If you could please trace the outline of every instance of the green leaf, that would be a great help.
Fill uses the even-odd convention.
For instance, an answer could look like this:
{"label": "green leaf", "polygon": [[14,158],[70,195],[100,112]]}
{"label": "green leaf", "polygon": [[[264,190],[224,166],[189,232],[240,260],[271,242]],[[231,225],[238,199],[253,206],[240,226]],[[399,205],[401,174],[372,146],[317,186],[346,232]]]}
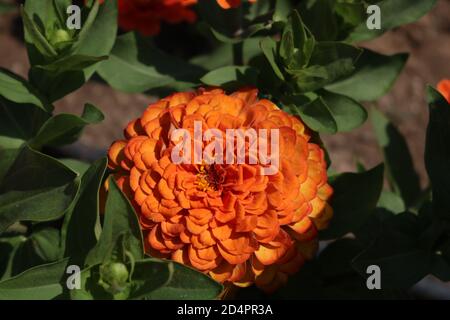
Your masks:
{"label": "green leaf", "polygon": [[450,105],[442,95],[432,87],[428,87],[427,92],[427,99],[429,106],[429,122],[427,130],[425,153],[425,161],[426,167],[431,183],[433,195],[433,209],[438,216],[447,220],[450,219],[450,187],[450,183],[448,166],[450,162]]}
{"label": "green leaf", "polygon": [[33,227],[31,235],[22,242],[20,244],[14,254],[11,273],[14,276],[36,266],[57,261],[60,257],[60,233],[58,229],[37,225]]}
{"label": "green leaf", "polygon": [[337,176],[331,184],[334,190],[334,194],[332,200],[331,205],[334,211],[334,215],[329,227],[321,233],[321,239],[330,239],[339,238],[350,232],[355,230],[361,226],[369,215],[373,212],[378,202],[381,193],[383,182],[383,176],[384,166],[380,165],[368,171],[361,173],[345,173]]}
{"label": "green leaf", "polygon": [[315,40],[314,38],[304,24],[297,10],[295,10],[289,18],[287,23],[283,31],[279,51],[280,56],[284,61],[285,65],[290,69],[298,69],[308,65],[315,46]]}
{"label": "green leaf", "polygon": [[144,259],[146,260],[136,261],[134,267],[134,271],[131,278],[131,287],[129,299],[135,299],[150,298],[151,293],[161,287],[169,283],[174,275],[174,262],[166,261],[155,259]]}
{"label": "green leaf", "polygon": [[234,37],[230,37],[219,32],[209,25],[201,21],[200,26],[200,30],[205,29],[204,33],[211,36],[218,41],[224,43],[232,44],[236,44],[240,43],[253,36],[259,32],[264,30],[268,30],[271,28],[271,24],[263,23],[257,23],[250,25],[247,29],[243,30],[239,36]]}
{"label": "green leaf", "polygon": [[399,54],[388,56],[382,55],[366,49],[356,63],[354,72],[348,77],[326,86],[326,90],[348,96],[358,101],[373,101],[378,99],[388,92],[393,85],[404,66],[408,58],[408,54]]}
{"label": "green leaf", "polygon": [[366,24],[366,21],[362,22],[359,26],[354,29],[347,39],[347,41],[354,42],[370,40],[381,35],[385,32],[396,27],[414,22],[431,10],[437,1],[438,0],[385,0],[378,3],[381,13],[381,29],[369,30]]}
{"label": "green leaf", "polygon": [[[233,65],[233,45],[229,44],[221,44],[211,52],[207,54],[197,56],[190,60],[191,63],[195,65],[210,71],[222,67],[226,66]],[[248,64],[252,59],[261,54],[260,42],[262,39],[258,37],[246,39],[242,44],[243,48],[243,58],[244,64]]]}
{"label": "green leaf", "polygon": [[297,94],[304,93],[317,90],[325,86],[351,74],[356,69],[354,65],[358,59],[361,53],[361,49],[355,47],[341,42],[318,42],[314,47],[308,67],[304,67],[292,64],[285,67],[286,72],[291,75],[291,80],[296,86],[296,90]]}
{"label": "green leaf", "polygon": [[356,101],[351,98],[344,95],[337,94],[325,91],[319,93],[327,105],[337,125],[337,132],[343,132],[350,131],[362,125],[366,120],[368,116],[365,108]]}
{"label": "green leaf", "polygon": [[94,57],[78,55],[73,55],[45,65],[37,65],[32,67],[29,72],[29,77],[32,84],[51,101],[55,101],[76,90],[86,83],[89,79],[84,73],[85,70],[107,59],[107,56],[98,57]]}
{"label": "green leaf", "polygon": [[320,133],[333,134],[337,132],[338,127],[335,119],[329,107],[321,96],[317,98],[307,103],[303,104],[300,102],[295,102],[291,104],[286,105],[283,109],[288,112],[292,114],[297,115],[306,123],[309,128]]}
{"label": "green leaf", "polygon": [[338,0],[334,5],[334,9],[339,16],[343,19],[345,23],[350,25],[354,27],[360,24],[364,21],[366,21],[367,17],[365,5],[363,2],[358,0],[356,1],[347,2],[346,0]]}
{"label": "green leaf", "polygon": [[244,66],[226,66],[209,72],[203,76],[200,80],[204,84],[212,86],[231,87],[235,87],[249,85],[255,85],[257,80],[258,70],[252,67]]}
{"label": "green leaf", "polygon": [[[327,246],[316,259],[305,264],[297,274],[290,276],[286,285],[278,290],[271,298],[284,300],[289,299],[307,299],[328,300],[339,299],[343,300],[390,299],[405,299],[406,295],[397,290],[387,289],[383,286],[383,272],[381,276],[382,287],[381,290],[368,290],[366,285],[367,273],[360,275],[352,268],[351,263],[352,259],[356,256],[364,249],[359,241],[345,238],[336,241]],[[256,296],[252,294],[248,298],[252,299]],[[237,299],[242,299],[239,295]]]}
{"label": "green leaf", "polygon": [[99,68],[98,72],[103,79],[114,88],[126,92],[143,92],[152,89],[171,85],[177,82],[191,82],[195,83],[202,72],[202,68],[187,63],[177,58],[167,54],[158,49],[153,43],[151,39],[145,38],[136,33],[128,33],[119,37],[111,53],[109,60],[102,63]]}
{"label": "green leaf", "polygon": [[[80,34],[80,37],[74,45],[74,50],[71,54],[94,57],[109,56],[116,40],[118,15],[117,1],[105,1],[99,8],[94,20],[93,23],[89,15]],[[88,80],[92,75],[102,64],[96,64],[83,70],[84,74],[84,79]],[[96,5],[90,10],[96,10]]]}
{"label": "green leaf", "polygon": [[12,278],[0,282],[0,300],[48,300],[53,299],[63,293],[64,289],[63,278],[65,274],[67,263],[67,258],[65,260],[35,267],[24,272]]}
{"label": "green leaf", "polygon": [[333,10],[333,4],[337,1],[321,0],[314,0],[312,1],[303,1],[300,5],[299,10],[305,23],[305,24],[312,33],[317,40],[321,41],[325,41],[336,40],[338,33],[338,26],[336,21],[338,17]]}
{"label": "green leaf", "polygon": [[47,112],[52,112],[53,108],[46,99],[39,94],[36,89],[31,86],[26,80],[12,73],[5,69],[0,68],[0,96],[9,101],[19,104],[31,104],[36,106]]}
{"label": "green leaf", "polygon": [[290,13],[292,9],[292,5],[290,1],[288,0],[279,0],[275,2],[275,7],[273,16],[273,20],[276,21],[287,21],[289,13]]}
{"label": "green leaf", "polygon": [[86,41],[85,39],[89,34],[94,23],[98,15],[100,7],[100,1],[94,1],[92,6],[89,9],[86,19],[83,24],[82,28],[78,34],[77,35],[77,41],[75,42],[73,50],[75,50]]}
{"label": "green leaf", "polygon": [[48,221],[61,217],[73,200],[76,194],[78,187],[77,174],[54,159],[33,150],[25,146],[5,176],[0,184],[0,233],[6,230],[6,228],[15,222],[23,220],[30,221]]}
{"label": "green leaf", "polygon": [[400,194],[407,206],[413,205],[418,199],[421,193],[420,181],[418,176],[414,169],[413,162],[408,147],[404,138],[394,126],[389,121],[384,115],[375,109],[372,109],[372,122],[377,139],[379,144],[382,149],[384,157],[389,180],[394,190]]}
{"label": "green leaf", "polygon": [[59,159],[60,162],[69,168],[73,171],[77,173],[79,176],[83,176],[85,172],[89,169],[90,165],[91,164],[75,159],[66,158],[64,159]]}
{"label": "green leaf", "polygon": [[49,64],[43,65],[37,65],[34,67],[48,72],[61,73],[71,71],[78,71],[86,68],[101,61],[107,60],[109,56],[104,56],[96,57],[81,55],[74,55],[66,57],[57,60]]}
{"label": "green leaf", "polygon": [[391,254],[382,253],[381,251],[387,248],[390,244],[386,243],[379,248],[378,247],[369,249],[356,258],[353,264],[354,268],[362,274],[367,274],[366,272],[367,266],[374,265],[380,266],[382,278],[382,286],[394,288],[409,288],[418,282],[430,272],[430,254],[425,251],[418,249],[413,249]]}
{"label": "green leaf", "polygon": [[403,200],[398,194],[388,191],[383,191],[378,202],[377,207],[385,208],[386,209],[394,213],[400,213],[405,211],[406,207]]}
{"label": "green leaf", "polygon": [[272,38],[266,37],[261,41],[260,45],[263,52],[266,58],[270,64],[274,72],[278,77],[281,80],[285,81],[284,75],[283,74],[278,65],[276,60],[277,58],[276,53],[277,49],[277,45],[276,43]]}
{"label": "green leaf", "polygon": [[169,282],[145,295],[146,299],[165,300],[199,300],[216,299],[222,291],[223,287],[206,275],[183,265],[173,262],[171,262],[173,269],[173,273]]}
{"label": "green leaf", "polygon": [[[115,295],[106,291],[100,283],[102,282],[100,271],[101,265],[97,265],[86,268],[81,273],[81,289],[71,290],[71,298],[75,300],[124,300],[122,299],[136,300],[145,298],[148,293],[156,289],[169,282],[173,272],[173,262],[161,260],[152,258],[143,260],[136,261],[133,266],[133,271],[128,282]],[[130,269],[129,265],[126,269]]]}
{"label": "green leaf", "polygon": [[[27,7],[21,7],[21,13],[25,31],[25,39],[27,43],[28,47],[34,48],[31,50],[29,50],[30,59],[33,64],[33,61],[48,61],[58,56],[57,52],[47,40],[45,36],[45,33],[43,34],[33,19],[31,19],[27,9]],[[40,57],[34,58],[36,54],[32,53],[35,51],[39,52]]]}
{"label": "green leaf", "polygon": [[62,229],[62,246],[66,256],[71,257],[71,261],[75,261],[81,264],[84,260],[90,250],[96,246],[98,238],[96,232],[99,228],[99,191],[106,168],[107,163],[107,159],[105,158],[95,162],[83,175],[81,179],[80,190],[74,203],[73,209],[69,210],[65,217]]}
{"label": "green leaf", "polygon": [[0,264],[0,281],[10,278],[14,275],[13,270],[13,259],[17,251],[20,247],[22,243],[27,239],[23,235],[19,235],[17,236],[0,238],[0,261],[2,261],[2,264]]}
{"label": "green leaf", "polygon": [[52,145],[54,146],[73,143],[79,136],[85,126],[92,124],[96,124],[100,122],[104,119],[104,116],[100,110],[91,104],[86,104],[83,113],[81,117],[71,114],[58,114],[46,121],[37,134],[35,138],[28,143],[35,148],[39,148],[45,145]]}
{"label": "green leaf", "polygon": [[141,229],[135,212],[125,195],[120,190],[114,178],[110,178],[109,183],[109,188],[105,211],[105,218],[102,231],[98,242],[94,249],[90,251],[86,261],[86,265],[93,265],[105,262],[111,260],[112,252],[119,239],[124,236],[128,237],[127,242],[128,248],[126,248],[133,256],[137,260],[143,257],[143,249]]}
{"label": "green leaf", "polygon": [[439,279],[444,282],[449,282],[450,280],[450,263],[440,255],[434,255],[432,257],[431,270],[431,274],[438,278]]}
{"label": "green leaf", "polygon": [[58,229],[52,228],[44,228],[33,232],[34,233],[28,239],[32,244],[37,255],[44,261],[48,262],[52,262],[58,260],[60,247],[59,248],[60,238],[60,234]]}
{"label": "green leaf", "polygon": [[408,288],[415,284],[430,272],[431,266],[431,253],[421,248],[418,239],[420,234],[421,224],[416,216],[410,213],[403,213],[392,217],[383,221],[381,231],[378,237],[376,237],[370,246],[354,259],[352,265],[361,275],[366,274],[366,270],[369,265],[376,265],[380,267],[381,271],[382,286],[396,288]]}
{"label": "green leaf", "polygon": [[0,98],[0,181],[12,165],[20,151],[20,148],[25,142],[34,137],[41,126],[51,115],[36,106],[28,104],[18,104],[8,101],[1,97]]}

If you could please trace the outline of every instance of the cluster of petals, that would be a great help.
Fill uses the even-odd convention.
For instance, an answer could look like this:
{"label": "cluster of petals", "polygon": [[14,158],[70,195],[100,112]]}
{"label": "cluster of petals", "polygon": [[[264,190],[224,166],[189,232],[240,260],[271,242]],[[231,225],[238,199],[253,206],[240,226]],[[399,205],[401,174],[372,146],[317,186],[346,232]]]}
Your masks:
{"label": "cluster of petals", "polygon": [[[151,256],[174,260],[206,273],[218,282],[246,286],[254,284],[268,292],[273,291],[286,282],[288,276],[297,272],[304,262],[315,255],[317,248],[317,232],[327,226],[333,212],[328,202],[333,190],[327,182],[327,167],[324,152],[317,138],[300,119],[281,110],[268,99],[258,99],[258,90],[250,88],[227,94],[221,89],[201,89],[194,92],[175,93],[150,105],[141,117],[129,123],[124,132],[125,139],[114,142],[109,151],[109,165],[119,186],[127,196],[136,209],[145,238],[146,251]],[[173,130],[183,128],[192,133],[196,120],[201,122],[203,131],[213,128],[224,132],[228,129],[279,129],[279,171],[272,175],[263,175],[260,169],[267,165],[260,163],[209,164],[173,163],[171,155],[176,143],[170,138]],[[249,146],[246,140],[245,151],[248,157]]]}

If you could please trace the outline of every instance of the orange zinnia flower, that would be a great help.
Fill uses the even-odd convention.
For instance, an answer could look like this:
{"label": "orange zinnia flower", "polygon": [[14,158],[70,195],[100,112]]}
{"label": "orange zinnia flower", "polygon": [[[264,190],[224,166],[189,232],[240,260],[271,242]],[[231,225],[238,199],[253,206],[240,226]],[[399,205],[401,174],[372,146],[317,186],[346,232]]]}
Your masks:
{"label": "orange zinnia flower", "polygon": [[[257,89],[244,89],[228,95],[221,89],[200,89],[195,92],[176,93],[150,105],[141,117],[131,122],[125,129],[125,139],[113,143],[109,151],[109,166],[113,171],[118,184],[131,201],[136,209],[145,238],[146,252],[152,256],[170,259],[193,267],[208,274],[217,281],[231,283],[240,286],[256,285],[266,291],[273,291],[287,281],[287,276],[298,271],[304,261],[313,257],[317,248],[317,231],[326,227],[333,211],[327,202],[333,191],[327,182],[326,163],[323,151],[300,119],[282,111],[271,101],[259,98]],[[260,169],[268,166],[258,162],[254,164],[176,164],[171,155],[176,145],[172,140],[173,130],[182,128],[192,132],[195,123],[200,123],[203,130],[213,128],[225,134],[227,129],[279,129],[279,171],[272,175],[263,175]],[[244,150],[248,158],[250,147],[246,140]],[[232,150],[232,154],[236,156],[238,148]],[[201,142],[202,151],[207,146]]]}
{"label": "orange zinnia flower", "polygon": [[450,103],[450,79],[444,79],[440,81],[437,87],[438,91],[446,98],[449,103]]}

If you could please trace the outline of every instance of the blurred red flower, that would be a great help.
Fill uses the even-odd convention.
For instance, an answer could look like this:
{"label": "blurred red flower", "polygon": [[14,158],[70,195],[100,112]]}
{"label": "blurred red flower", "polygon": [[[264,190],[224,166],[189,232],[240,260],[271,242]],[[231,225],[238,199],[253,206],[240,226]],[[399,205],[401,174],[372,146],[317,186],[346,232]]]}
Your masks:
{"label": "blurred red flower", "polygon": [[450,79],[444,79],[440,81],[437,87],[439,92],[446,98],[449,103],[450,103]]}

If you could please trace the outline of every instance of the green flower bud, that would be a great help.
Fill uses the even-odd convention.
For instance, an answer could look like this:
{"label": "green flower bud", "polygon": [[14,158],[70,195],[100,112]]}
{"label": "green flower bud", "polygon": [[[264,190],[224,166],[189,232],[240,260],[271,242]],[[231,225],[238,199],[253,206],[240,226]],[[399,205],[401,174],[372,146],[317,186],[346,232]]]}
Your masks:
{"label": "green flower bud", "polygon": [[116,262],[112,262],[100,266],[100,279],[99,284],[107,291],[114,295],[123,291],[127,287],[127,283],[129,275],[127,268],[123,263]]}
{"label": "green flower bud", "polygon": [[70,35],[66,30],[62,29],[58,29],[52,33],[50,39],[49,38],[50,43],[54,46],[60,43],[69,41],[71,40],[71,36]]}

